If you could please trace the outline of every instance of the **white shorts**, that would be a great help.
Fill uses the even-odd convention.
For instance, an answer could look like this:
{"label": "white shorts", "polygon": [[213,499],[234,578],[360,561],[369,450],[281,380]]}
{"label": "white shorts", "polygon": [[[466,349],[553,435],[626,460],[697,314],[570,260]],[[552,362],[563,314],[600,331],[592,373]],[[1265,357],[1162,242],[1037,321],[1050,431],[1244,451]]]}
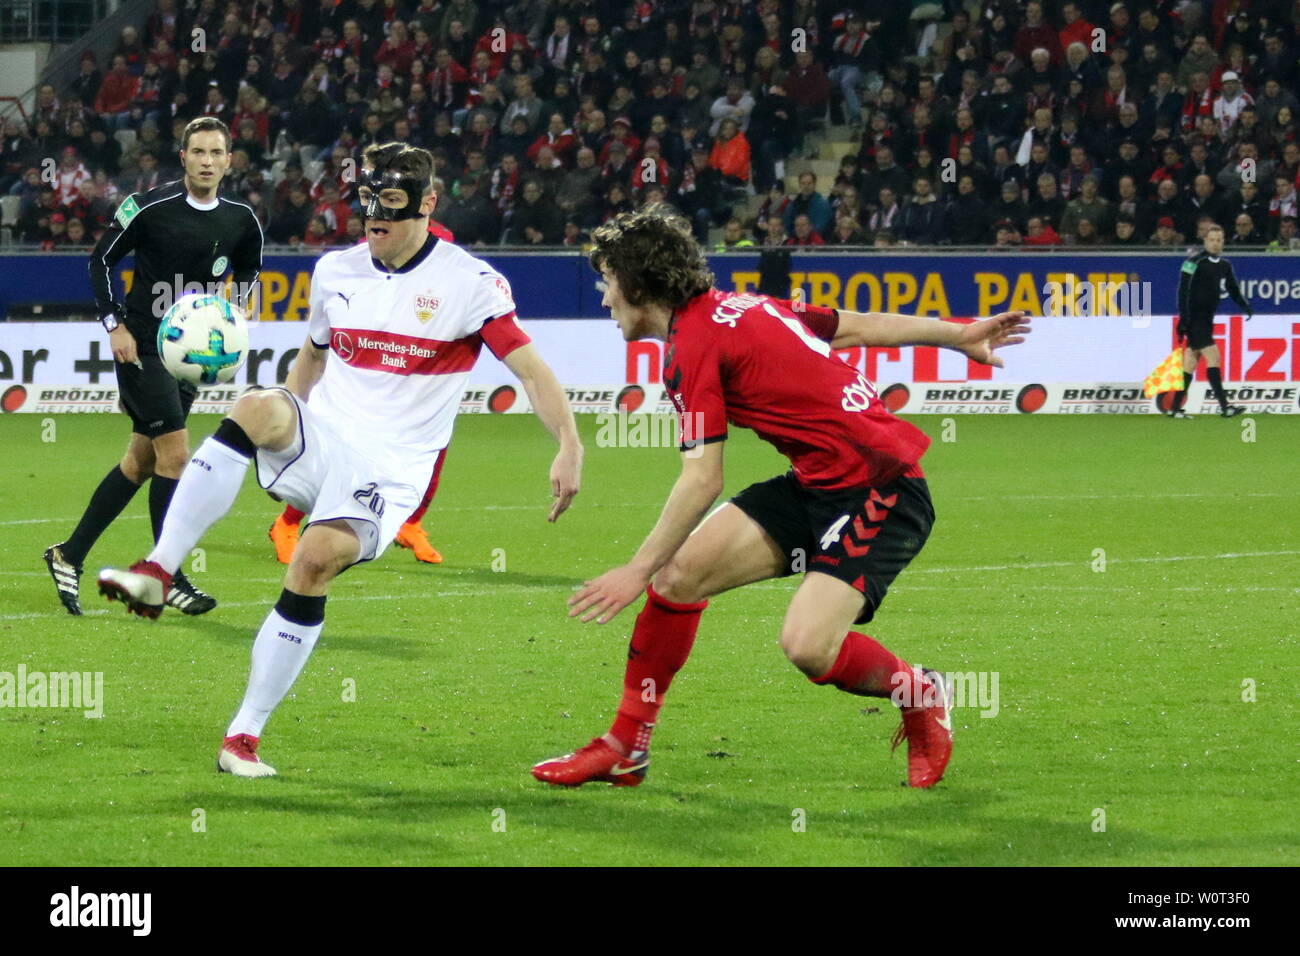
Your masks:
{"label": "white shorts", "polygon": [[[361,545],[357,563],[375,559],[384,552],[401,527],[419,505],[432,472],[432,457],[427,468],[412,469],[421,473],[394,475],[391,468],[374,462],[343,439],[333,426],[286,389],[280,388],[293,402],[298,414],[297,433],[293,442],[282,451],[256,450],[256,468],[259,485],[275,497],[310,515],[310,523],[343,519],[357,535]],[[411,480],[424,480],[418,488]]]}

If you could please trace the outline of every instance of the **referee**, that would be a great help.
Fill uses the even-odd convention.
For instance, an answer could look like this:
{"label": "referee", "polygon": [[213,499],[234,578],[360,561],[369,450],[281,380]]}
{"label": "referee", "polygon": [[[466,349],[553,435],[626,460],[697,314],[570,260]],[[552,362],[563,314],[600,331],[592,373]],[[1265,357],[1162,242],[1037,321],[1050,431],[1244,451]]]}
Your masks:
{"label": "referee", "polygon": [[1249,301],[1243,296],[1231,265],[1222,255],[1225,237],[1223,228],[1215,224],[1207,229],[1202,250],[1189,257],[1181,267],[1178,297],[1179,315],[1178,334],[1187,344],[1183,362],[1184,378],[1183,389],[1176,391],[1167,416],[1183,419],[1192,418],[1183,411],[1188,391],[1201,356],[1205,358],[1209,383],[1220,406],[1220,414],[1226,418],[1242,414],[1246,410],[1241,406],[1228,404],[1222,382],[1220,353],[1212,334],[1213,321],[1220,299],[1230,296],[1243,310],[1248,321],[1253,315]]}
{"label": "referee", "polygon": [[[187,124],[182,139],[183,178],[126,198],[90,256],[89,277],[115,362],[121,402],[133,425],[126,453],[98,485],[71,537],[43,553],[61,602],[70,614],[80,615],[79,581],[86,555],[107,527],[115,520],[145,481],[150,480],[149,506],[155,540],[190,450],[185,422],[197,390],[194,385],[179,383],[163,366],[155,345],[161,316],[186,287],[221,288],[227,273],[234,272],[234,303],[252,314],[255,283],[260,270],[263,240],[260,225],[251,207],[217,194],[230,161],[231,135],[224,122],[212,117],[198,117]],[[177,574],[165,603],[187,614],[202,614],[214,608],[217,602]],[[132,251],[135,257],[134,281],[124,303],[115,296],[111,269]]]}

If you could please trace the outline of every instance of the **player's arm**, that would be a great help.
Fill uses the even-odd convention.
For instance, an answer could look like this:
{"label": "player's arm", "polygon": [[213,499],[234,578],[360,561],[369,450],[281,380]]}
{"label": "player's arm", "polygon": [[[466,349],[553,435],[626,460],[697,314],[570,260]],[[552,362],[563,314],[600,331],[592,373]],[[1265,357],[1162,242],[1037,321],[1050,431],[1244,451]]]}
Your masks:
{"label": "player's arm", "polygon": [[311,390],[322,376],[329,354],[332,331],[329,319],[325,313],[325,303],[328,292],[321,272],[322,266],[319,260],[313,272],[309,296],[308,333],[291,366],[284,386],[301,400],[307,401]]}
{"label": "player's arm", "polygon": [[628,564],[611,570],[584,584],[583,588],[569,600],[570,617],[581,615],[583,623],[594,619],[604,624],[640,596],[654,576],[684,544],[691,533],[701,522],[723,488],[723,441],[699,445],[683,452],[682,470],[652,531]]}
{"label": "player's arm", "polygon": [[1003,367],[1003,360],[994,354],[995,349],[1021,343],[1031,329],[1023,311],[1011,311],[971,323],[964,324],[936,319],[877,312],[863,313],[840,310],[838,324],[830,341],[833,348],[840,349],[855,347],[898,347],[918,345],[935,346],[955,350],[982,364]]}
{"label": "player's arm", "polygon": [[319,380],[323,373],[329,352],[328,343],[322,345],[315,342],[310,333],[296,355],[287,376],[285,387],[301,400],[307,401],[311,390]]}
{"label": "player's arm", "polygon": [[1222,260],[1227,264],[1228,272],[1225,284],[1226,289],[1230,296],[1244,311],[1247,321],[1253,317],[1253,310],[1249,301],[1243,294],[1231,263],[1226,260]]}
{"label": "player's arm", "polygon": [[122,258],[134,250],[139,232],[135,224],[140,212],[136,195],[131,195],[121,203],[113,220],[92,249],[88,264],[88,273],[95,298],[97,313],[102,323],[107,325],[110,317],[119,324],[109,334],[109,342],[114,359],[123,363],[138,363],[137,342],[124,324],[126,312],[125,304],[116,300],[112,279],[112,270]]}
{"label": "player's arm", "polygon": [[1186,338],[1188,333],[1190,318],[1190,296],[1192,284],[1198,264],[1194,259],[1186,260],[1180,270],[1178,294],[1178,316],[1177,333],[1180,338]]}
{"label": "player's arm", "polygon": [[583,447],[579,438],[572,411],[563,389],[555,375],[532,344],[528,343],[514,348],[501,359],[523,385],[538,418],[559,444],[560,448],[551,466],[550,477],[554,502],[547,520],[554,522],[570,505],[580,486]]}
{"label": "player's arm", "polygon": [[263,253],[263,236],[260,225],[255,216],[250,213],[251,222],[234,250],[232,265],[233,278],[232,293],[233,304],[242,309],[249,321],[256,321],[258,304],[258,283]]}

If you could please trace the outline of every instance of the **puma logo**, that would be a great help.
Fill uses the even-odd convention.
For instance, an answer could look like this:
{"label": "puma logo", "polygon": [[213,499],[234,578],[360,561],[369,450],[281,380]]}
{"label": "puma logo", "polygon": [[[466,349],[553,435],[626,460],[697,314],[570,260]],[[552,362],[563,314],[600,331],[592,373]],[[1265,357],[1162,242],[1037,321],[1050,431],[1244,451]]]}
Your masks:
{"label": "puma logo", "polygon": [[354,293],[351,295],[346,296],[340,291],[336,293],[340,297],[344,299],[346,305],[350,310],[350,298],[356,294]]}

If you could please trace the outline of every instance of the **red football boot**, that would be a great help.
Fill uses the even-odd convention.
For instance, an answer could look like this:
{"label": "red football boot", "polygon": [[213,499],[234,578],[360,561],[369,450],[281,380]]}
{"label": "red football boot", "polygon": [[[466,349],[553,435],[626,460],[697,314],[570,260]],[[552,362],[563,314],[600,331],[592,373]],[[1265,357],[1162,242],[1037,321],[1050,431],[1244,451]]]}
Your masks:
{"label": "red football boot", "polygon": [[111,568],[102,569],[98,577],[99,592],[111,601],[120,600],[126,604],[129,611],[145,618],[155,619],[160,616],[172,584],[172,576],[156,563],[142,560],[133,564],[127,571]]}
{"label": "red football boot", "polygon": [[901,708],[902,722],[893,739],[892,748],[896,748],[905,738],[908,745],[908,786],[927,789],[942,779],[952,753],[951,692],[944,677],[937,671],[922,669],[925,682],[922,706]]}
{"label": "red football boot", "polygon": [[223,744],[218,756],[217,766],[219,772],[231,773],[236,776],[252,778],[275,775],[276,771],[270,766],[261,761],[257,754],[259,738],[244,734],[223,738]]}
{"label": "red football boot", "polygon": [[607,782],[616,786],[637,786],[645,779],[649,763],[648,752],[638,752],[626,758],[601,738],[596,738],[576,752],[536,764],[532,769],[533,776],[540,781],[553,785],[575,787],[590,782]]}

